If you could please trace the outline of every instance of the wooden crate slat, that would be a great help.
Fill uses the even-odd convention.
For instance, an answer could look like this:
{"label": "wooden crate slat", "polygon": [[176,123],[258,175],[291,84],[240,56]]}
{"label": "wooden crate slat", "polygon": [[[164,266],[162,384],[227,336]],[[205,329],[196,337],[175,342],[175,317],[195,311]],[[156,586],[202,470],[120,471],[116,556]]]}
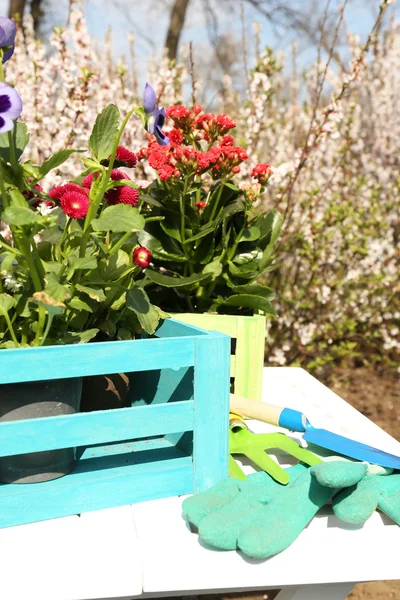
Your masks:
{"label": "wooden crate slat", "polygon": [[190,336],[181,338],[132,340],[113,342],[100,342],[85,344],[52,346],[35,348],[33,353],[31,348],[3,350],[0,356],[0,384],[74,377],[117,373],[124,372],[134,372],[159,368],[176,368],[184,366],[192,366],[194,362],[194,341]]}
{"label": "wooden crate slat", "polygon": [[228,466],[229,444],[228,440],[229,426],[229,358],[230,340],[227,336],[215,333],[209,340],[205,338],[196,340],[196,359],[197,369],[195,369],[195,418],[193,448],[194,472],[194,490],[198,491],[211,487],[213,481],[219,481],[228,475]]}
{"label": "wooden crate slat", "polygon": [[235,392],[242,396],[257,400],[261,400],[262,388],[262,374],[264,363],[265,335],[265,317],[256,314],[255,316],[246,318],[242,317],[238,319],[238,324],[236,348]]}
{"label": "wooden crate slat", "polygon": [[25,453],[105,443],[193,430],[194,414],[193,401],[178,402],[127,408],[108,411],[101,411],[18,421],[2,422],[0,428],[0,456],[10,456]]}
{"label": "wooden crate slat", "polygon": [[227,335],[236,340],[236,353],[232,355],[230,375],[234,380],[234,393],[256,400],[261,400],[262,382],[262,372],[264,364],[265,338],[265,326],[266,318],[260,315],[246,316],[185,313],[173,315],[174,319],[212,331],[218,331]]}
{"label": "wooden crate slat", "polygon": [[176,495],[191,493],[193,486],[193,467],[191,457],[178,457],[168,460],[151,462],[144,464],[122,466],[110,472],[96,470],[84,473],[75,472],[71,475],[53,481],[36,484],[0,485],[0,528],[77,514],[93,510],[97,510]]}
{"label": "wooden crate slat", "polygon": [[228,475],[228,436],[230,340],[227,336],[168,320],[163,323],[157,332],[158,337],[127,341],[9,350],[0,352],[0,402],[3,384],[117,373],[132,373],[134,386],[140,386],[143,374],[148,378],[147,387],[139,388],[130,408],[0,423],[0,457],[58,449],[64,447],[77,447],[77,465],[73,471],[60,479],[34,484],[0,484],[0,528],[148,500],[202,491]]}

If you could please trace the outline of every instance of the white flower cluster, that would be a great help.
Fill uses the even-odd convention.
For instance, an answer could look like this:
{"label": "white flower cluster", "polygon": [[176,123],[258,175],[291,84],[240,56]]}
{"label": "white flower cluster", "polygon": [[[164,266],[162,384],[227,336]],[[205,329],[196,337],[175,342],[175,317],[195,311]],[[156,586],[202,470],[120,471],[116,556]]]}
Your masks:
{"label": "white flower cluster", "polygon": [[[34,38],[32,19],[27,14],[24,21],[24,36],[19,29],[13,59],[6,64],[7,82],[16,87],[23,101],[23,111],[21,118],[27,125],[31,136],[29,146],[23,158],[41,162],[57,150],[70,147],[81,149],[87,148],[89,136],[97,115],[108,103],[117,103],[123,117],[135,104],[142,104],[141,90],[138,97],[136,73],[132,73],[128,68],[128,62],[123,58],[114,64],[111,51],[112,37],[108,36],[97,50],[88,33],[86,23],[78,4],[70,14],[69,23],[67,29],[55,28],[50,41],[50,51],[46,51],[44,46]],[[186,71],[181,64],[170,70],[165,55],[160,62],[154,58],[149,66],[149,79],[165,107],[180,100]],[[126,128],[121,143],[134,152],[145,144],[145,134],[138,118],[132,118]],[[48,176],[43,184],[46,190],[62,181],[72,178],[83,169],[78,153],[62,166],[62,177],[57,175]],[[131,55],[130,64],[135,59]]]}
{"label": "white flower cluster", "polygon": [[[237,121],[236,140],[248,150],[250,160],[241,170],[242,183],[251,183],[250,170],[259,162],[271,164],[274,168],[270,183],[257,208],[275,207],[285,214],[284,232],[277,254],[277,269],[268,274],[267,281],[277,292],[276,309],[279,317],[269,321],[267,335],[268,359],[271,364],[304,364],[317,366],[350,356],[363,360],[386,360],[400,351],[399,251],[400,227],[400,26],[390,23],[383,35],[376,39],[367,61],[360,52],[359,40],[352,36],[347,37],[351,59],[346,74],[328,70],[327,77],[332,93],[332,100],[322,100],[311,126],[316,75],[324,71],[325,65],[319,64],[305,77],[309,98],[299,93],[300,81],[294,77],[288,79],[281,67],[283,58],[274,56],[269,50],[259,55],[256,68],[251,72],[246,101],[238,101],[229,76],[224,76],[220,109]],[[42,161],[56,150],[66,147],[85,148],[97,113],[110,102],[117,102],[122,114],[141,101],[137,75],[122,58],[116,65],[111,58],[111,38],[95,51],[80,10],[74,9],[67,30],[56,29],[51,40],[52,50],[49,54],[34,40],[31,23],[27,19],[25,37],[19,34],[14,59],[6,64],[8,82],[16,86],[24,104],[22,119],[32,135],[26,159]],[[170,65],[165,54],[161,60],[154,56],[148,68],[148,80],[154,87],[162,105],[182,103],[187,72],[182,64]],[[138,119],[132,118],[121,142],[134,152],[144,145],[145,137]],[[81,169],[79,154],[62,167],[62,177],[57,174],[43,182],[45,189],[75,176]],[[136,174],[144,186],[154,176],[153,169],[138,167]],[[134,65],[133,53],[129,62]]]}

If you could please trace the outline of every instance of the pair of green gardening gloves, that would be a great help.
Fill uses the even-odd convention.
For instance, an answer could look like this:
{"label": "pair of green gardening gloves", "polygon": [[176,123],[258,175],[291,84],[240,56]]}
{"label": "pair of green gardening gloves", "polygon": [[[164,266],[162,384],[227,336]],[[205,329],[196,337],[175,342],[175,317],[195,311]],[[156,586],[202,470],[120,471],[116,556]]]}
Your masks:
{"label": "pair of green gardening gloves", "polygon": [[200,538],[212,546],[224,550],[239,550],[250,558],[263,559],[276,555],[291,545],[320,509],[332,499],[333,512],[343,521],[355,524],[363,524],[378,507],[400,526],[400,473],[393,474],[393,470],[335,457],[331,457],[309,468],[301,464],[286,469],[291,481],[285,486],[279,484],[263,471],[252,474],[244,481],[229,478],[225,479],[208,490],[185,499],[183,503],[183,511],[188,521],[197,528]]}

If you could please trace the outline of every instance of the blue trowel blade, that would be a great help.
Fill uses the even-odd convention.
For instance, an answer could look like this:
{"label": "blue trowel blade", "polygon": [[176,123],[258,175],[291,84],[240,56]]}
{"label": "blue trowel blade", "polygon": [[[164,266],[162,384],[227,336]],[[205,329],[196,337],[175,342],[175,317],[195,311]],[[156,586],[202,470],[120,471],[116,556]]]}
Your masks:
{"label": "blue trowel blade", "polygon": [[315,444],[333,451],[339,454],[374,464],[386,467],[400,470],[400,457],[390,454],[367,445],[333,433],[323,429],[319,429],[308,426],[307,431],[303,434],[303,438],[308,442]]}

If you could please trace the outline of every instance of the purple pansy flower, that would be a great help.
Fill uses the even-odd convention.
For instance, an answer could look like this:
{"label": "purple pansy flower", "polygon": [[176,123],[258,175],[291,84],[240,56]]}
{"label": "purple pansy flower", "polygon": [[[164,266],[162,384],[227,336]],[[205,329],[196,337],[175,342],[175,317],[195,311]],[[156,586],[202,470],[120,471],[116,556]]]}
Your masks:
{"label": "purple pansy flower", "polygon": [[11,47],[4,53],[2,62],[4,63],[10,59],[14,51],[14,44],[17,30],[15,22],[11,19],[4,17],[0,17],[0,48],[4,48]]}
{"label": "purple pansy flower", "polygon": [[0,134],[11,130],[14,125],[14,119],[18,118],[22,111],[22,101],[15,89],[4,84],[5,83],[0,83]]}
{"label": "purple pansy flower", "polygon": [[147,126],[149,133],[153,134],[160,145],[164,146],[168,145],[170,141],[169,137],[164,134],[162,130],[165,122],[165,108],[158,109],[156,99],[156,94],[153,88],[146,82],[144,93],[144,109],[146,114],[149,115]]}

